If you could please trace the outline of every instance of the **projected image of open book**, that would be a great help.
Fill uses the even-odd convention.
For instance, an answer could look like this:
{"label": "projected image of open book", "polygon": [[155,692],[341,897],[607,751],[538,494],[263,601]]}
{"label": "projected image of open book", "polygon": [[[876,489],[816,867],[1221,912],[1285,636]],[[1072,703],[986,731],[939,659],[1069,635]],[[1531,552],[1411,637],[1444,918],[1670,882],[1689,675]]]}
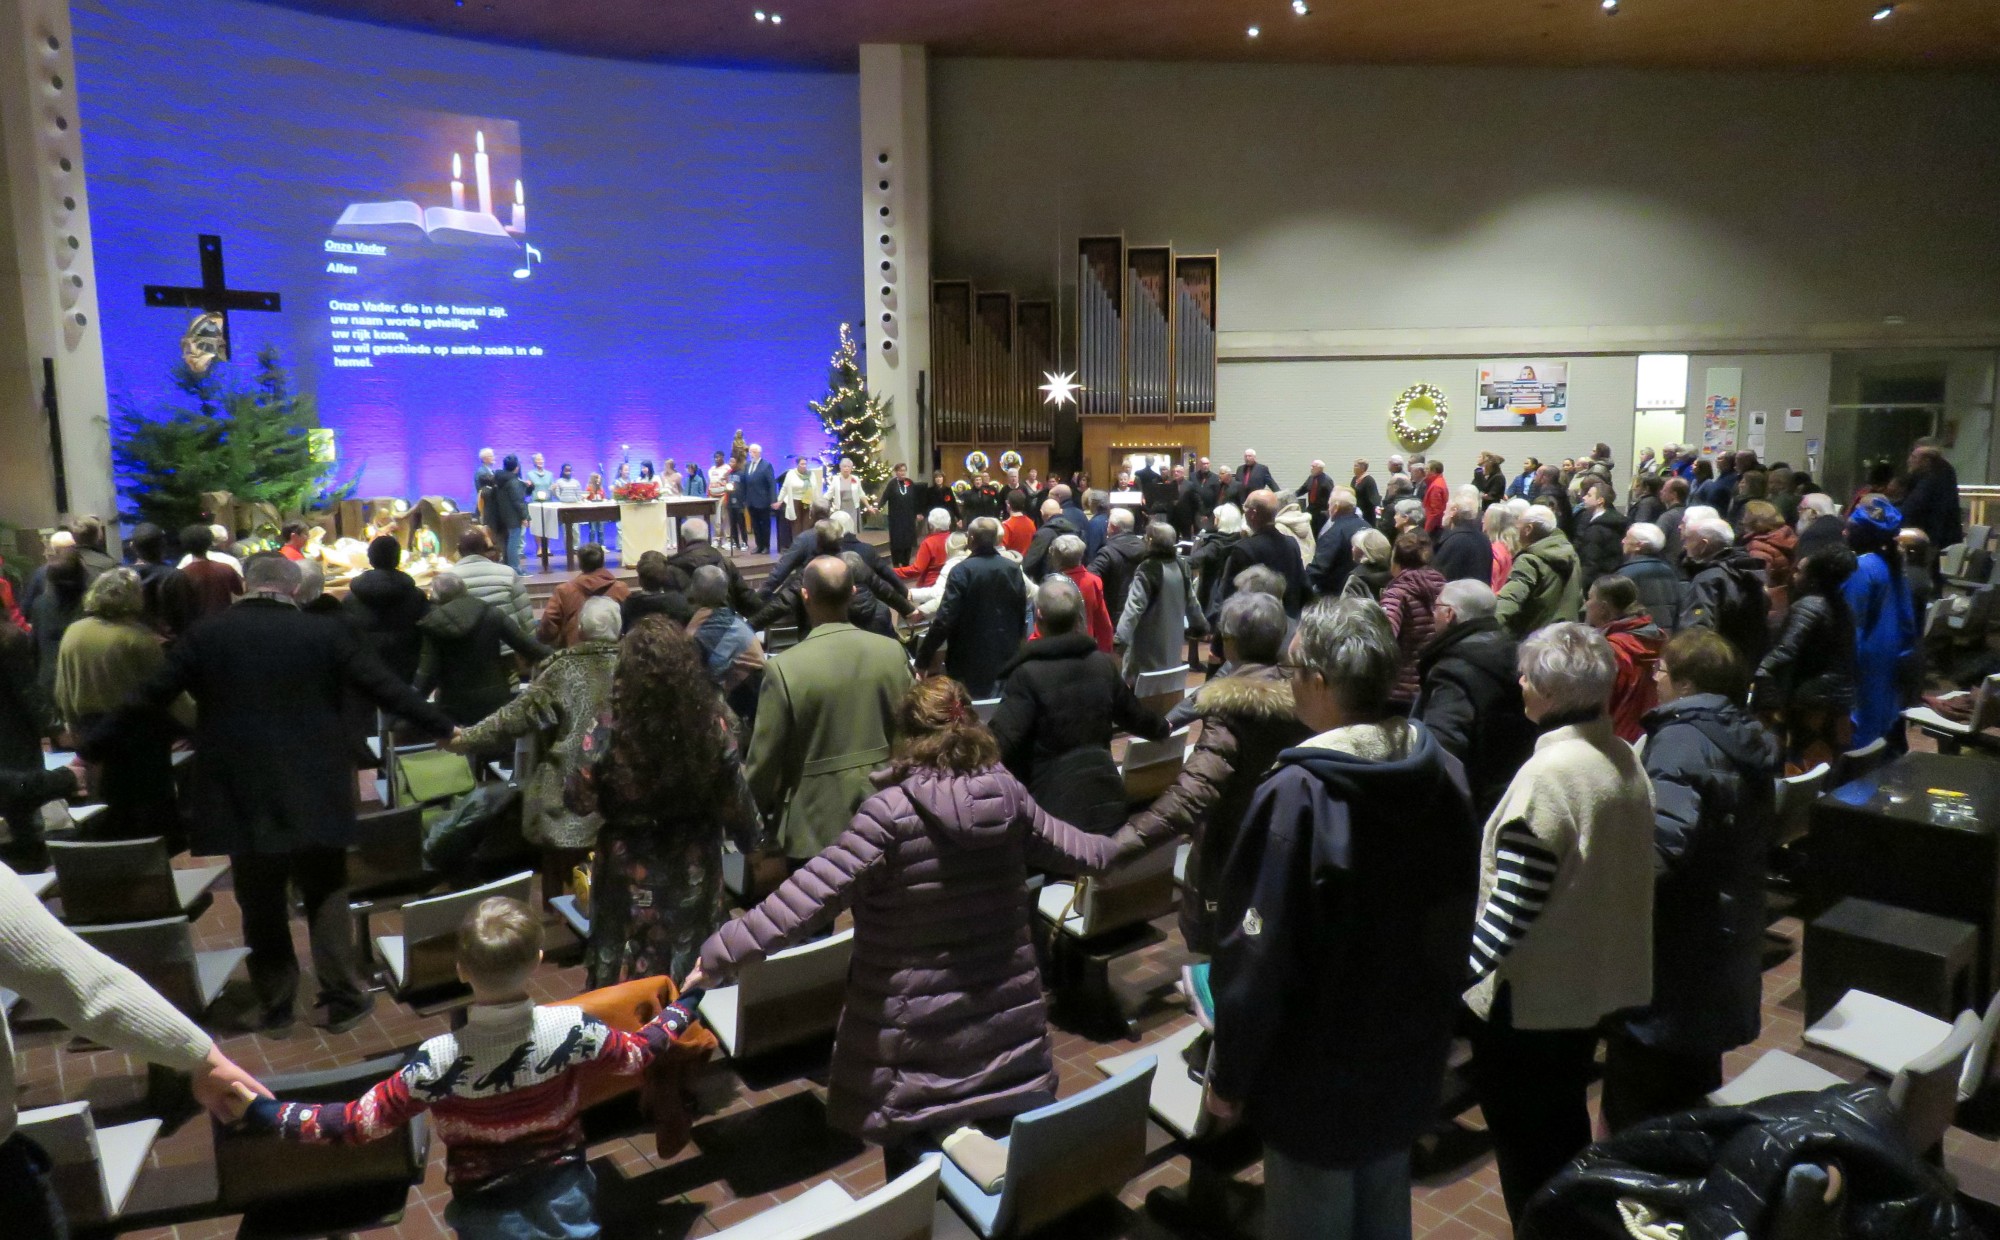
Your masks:
{"label": "projected image of open book", "polygon": [[443,245],[518,249],[520,243],[492,213],[438,206],[425,208],[412,201],[350,203],[335,223],[332,235],[347,240],[406,244],[427,241]]}

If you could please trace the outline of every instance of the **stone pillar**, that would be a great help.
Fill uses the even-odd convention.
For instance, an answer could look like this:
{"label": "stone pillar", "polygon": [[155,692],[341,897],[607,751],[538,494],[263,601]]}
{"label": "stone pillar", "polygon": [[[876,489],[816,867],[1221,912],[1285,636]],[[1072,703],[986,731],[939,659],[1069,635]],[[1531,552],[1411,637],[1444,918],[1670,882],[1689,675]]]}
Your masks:
{"label": "stone pillar", "polygon": [[858,334],[865,345],[867,385],[875,396],[893,398],[890,462],[907,460],[913,478],[929,479],[929,456],[920,457],[919,387],[930,360],[929,312],[930,260],[930,157],[928,135],[927,55],[920,45],[863,44],[860,49],[860,105],[864,303],[866,310]]}
{"label": "stone pillar", "polygon": [[[68,2],[64,0],[0,0],[0,148],[4,148],[4,202],[0,202],[0,445],[0,520],[23,526],[45,525],[68,515],[95,514],[112,520],[117,510],[107,421],[108,411]],[[59,513],[56,463],[44,400],[46,361],[53,366],[67,507]]]}

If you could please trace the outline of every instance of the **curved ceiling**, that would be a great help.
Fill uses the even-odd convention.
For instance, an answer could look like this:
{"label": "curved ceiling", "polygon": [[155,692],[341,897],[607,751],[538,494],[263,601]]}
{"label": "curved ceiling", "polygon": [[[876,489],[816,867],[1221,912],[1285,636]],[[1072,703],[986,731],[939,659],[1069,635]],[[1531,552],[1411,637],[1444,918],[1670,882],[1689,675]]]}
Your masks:
{"label": "curved ceiling", "polygon": [[1600,0],[1309,0],[1310,15],[1296,15],[1291,0],[271,0],[309,11],[455,35],[610,57],[851,68],[861,42],[923,43],[939,55],[1050,58],[1317,63],[1630,66],[1635,67],[1867,67],[1887,69],[2000,64],[2000,0],[1905,0],[1884,21],[1871,19],[1883,0],[1624,0],[1614,16],[1600,10]]}

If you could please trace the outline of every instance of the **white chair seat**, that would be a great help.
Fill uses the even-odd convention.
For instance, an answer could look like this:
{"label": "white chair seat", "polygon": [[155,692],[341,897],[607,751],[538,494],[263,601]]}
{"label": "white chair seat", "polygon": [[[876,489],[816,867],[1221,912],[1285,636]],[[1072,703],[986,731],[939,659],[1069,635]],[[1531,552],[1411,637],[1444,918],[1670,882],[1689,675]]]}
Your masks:
{"label": "white chair seat", "polygon": [[1176,886],[1184,886],[1186,881],[1186,875],[1192,848],[1191,843],[1183,842],[1177,846],[1173,867],[1173,878]]}
{"label": "white chair seat", "polygon": [[1083,924],[1083,919],[1080,909],[1070,908],[1076,893],[1075,883],[1066,881],[1050,881],[1041,890],[1037,899],[1037,908],[1040,915],[1050,923],[1059,925],[1065,932],[1073,935],[1080,934]]}
{"label": "white chair seat", "polygon": [[97,1129],[102,1171],[108,1204],[114,1217],[122,1211],[163,1125],[160,1119],[146,1119]]}
{"label": "white chair seat", "polygon": [[854,1202],[835,1180],[828,1180],[800,1195],[715,1234],[714,1240],[785,1240],[851,1208]]}
{"label": "white chair seat", "polygon": [[181,868],[173,871],[173,880],[177,897],[181,907],[185,909],[209,891],[230,867],[226,864],[212,866]]}
{"label": "white chair seat", "polygon": [[195,755],[192,750],[177,750],[172,753],[170,761],[171,766],[177,768],[192,760]]}
{"label": "white chair seat", "polygon": [[101,803],[91,803],[68,808],[68,816],[73,825],[80,828],[107,811],[108,805]]}
{"label": "white chair seat", "polygon": [[1204,1113],[1204,1087],[1189,1076],[1183,1054],[1202,1032],[1200,1025],[1192,1023],[1163,1039],[1096,1063],[1097,1070],[1109,1078],[1138,1066],[1143,1059],[1156,1058],[1159,1065],[1149,1089],[1148,1109],[1155,1119],[1181,1139],[1192,1138],[1201,1129]]}
{"label": "white chair seat", "polygon": [[739,900],[745,900],[748,889],[748,864],[746,856],[730,847],[722,855],[722,884],[727,893]]}
{"label": "white chair seat", "polygon": [[550,905],[578,937],[588,939],[590,934],[591,921],[578,909],[575,895],[565,894],[551,900]]}
{"label": "white chair seat", "polygon": [[1767,1052],[1742,1074],[1708,1096],[1710,1103],[1717,1106],[1741,1106],[1780,1094],[1817,1091],[1847,1083],[1845,1079],[1784,1051],[1773,1050]]}
{"label": "white chair seat", "polygon": [[56,877],[53,871],[47,872],[25,873],[16,874],[18,879],[32,897],[40,899],[55,885]]}
{"label": "white chair seat", "polygon": [[1862,990],[1850,990],[1817,1022],[1805,1031],[1804,1040],[1809,1044],[1852,1058],[1883,1075],[1893,1077],[1911,1062],[1937,1046],[1952,1031],[1950,1023]]}
{"label": "white chair seat", "polygon": [[725,1054],[733,1059],[738,1042],[740,989],[736,985],[708,989],[702,996],[698,1006],[698,1014],[716,1036]]}
{"label": "white chair seat", "polygon": [[19,1005],[21,997],[18,993],[4,988],[0,988],[0,1018],[10,1017],[15,1009]]}
{"label": "white chair seat", "polygon": [[381,935],[375,937],[374,942],[377,954],[389,971],[398,988],[404,984],[407,966],[407,958],[404,937],[399,935]]}
{"label": "white chair seat", "polygon": [[1905,710],[1904,715],[1905,720],[1923,729],[1937,731],[1960,736],[1968,735],[1971,730],[1968,723],[1951,720],[1930,707],[1915,707]]}
{"label": "white chair seat", "polygon": [[46,770],[51,772],[69,767],[77,761],[77,756],[74,752],[60,751],[50,751],[44,754],[44,765]]}
{"label": "white chair seat", "polygon": [[201,1000],[204,1007],[213,1003],[220,995],[236,966],[246,960],[250,953],[248,948],[232,948],[195,953],[195,967]]}

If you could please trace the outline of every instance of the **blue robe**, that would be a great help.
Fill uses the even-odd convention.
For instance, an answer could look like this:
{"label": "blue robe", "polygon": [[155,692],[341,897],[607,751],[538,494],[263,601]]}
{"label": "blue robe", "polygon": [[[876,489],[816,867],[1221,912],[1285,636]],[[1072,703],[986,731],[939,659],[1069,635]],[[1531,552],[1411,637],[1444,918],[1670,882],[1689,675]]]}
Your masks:
{"label": "blue robe", "polygon": [[1853,746],[1862,747],[1887,734],[1899,720],[1904,703],[1902,665],[1916,648],[1918,628],[1907,580],[1891,570],[1881,555],[1872,552],[1860,557],[1859,566],[1844,586],[1844,594],[1856,624],[1856,694],[1853,715]]}

